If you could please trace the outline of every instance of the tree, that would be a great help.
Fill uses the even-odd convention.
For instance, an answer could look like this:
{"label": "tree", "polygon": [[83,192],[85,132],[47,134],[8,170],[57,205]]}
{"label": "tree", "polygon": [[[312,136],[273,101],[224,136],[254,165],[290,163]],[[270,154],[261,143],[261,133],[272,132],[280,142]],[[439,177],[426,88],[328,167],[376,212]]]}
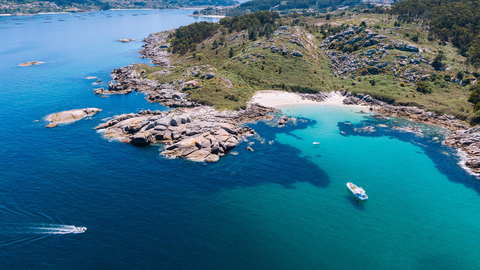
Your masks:
{"label": "tree", "polygon": [[232,58],[234,54],[233,49],[234,48],[230,47],[229,56],[229,58]]}
{"label": "tree", "polygon": [[106,2],[102,5],[101,10],[109,10],[111,7],[109,3],[110,2]]}
{"label": "tree", "polygon": [[442,62],[444,58],[444,56],[443,51],[439,51],[439,52],[435,57],[432,63],[432,67],[433,67],[437,70],[441,69],[443,67],[443,63]]}
{"label": "tree", "polygon": [[258,35],[257,32],[254,27],[251,27],[251,29],[250,27],[248,31],[249,35],[249,39],[254,41],[257,40]]}
{"label": "tree", "polygon": [[469,89],[472,91],[469,97],[468,102],[469,102],[475,105],[479,103],[480,103],[480,85],[478,84],[476,84]]}
{"label": "tree", "polygon": [[468,50],[468,54],[469,62],[472,63],[478,70],[478,63],[480,63],[480,35],[479,35],[470,43],[470,47]]}

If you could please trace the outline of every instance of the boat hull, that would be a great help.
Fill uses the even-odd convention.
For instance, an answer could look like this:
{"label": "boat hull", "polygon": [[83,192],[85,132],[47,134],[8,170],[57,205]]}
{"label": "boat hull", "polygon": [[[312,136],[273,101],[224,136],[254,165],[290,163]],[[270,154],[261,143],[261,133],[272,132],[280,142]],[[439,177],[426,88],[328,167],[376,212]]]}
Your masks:
{"label": "boat hull", "polygon": [[358,196],[360,195],[355,194],[350,188],[349,190],[357,199],[363,201],[365,201],[369,198],[362,198]]}
{"label": "boat hull", "polygon": [[[347,187],[348,189],[358,200],[365,201],[368,199],[368,195],[365,194],[362,188],[358,188],[357,186],[352,183],[348,182],[350,183],[347,183]],[[359,189],[361,190],[363,194],[356,193],[355,190],[355,189]]]}

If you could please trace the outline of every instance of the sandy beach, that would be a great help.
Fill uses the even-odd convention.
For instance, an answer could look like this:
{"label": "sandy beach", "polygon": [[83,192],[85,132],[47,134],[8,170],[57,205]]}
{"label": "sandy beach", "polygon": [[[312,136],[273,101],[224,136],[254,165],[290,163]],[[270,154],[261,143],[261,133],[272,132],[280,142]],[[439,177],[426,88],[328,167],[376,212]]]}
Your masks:
{"label": "sandy beach", "polygon": [[344,106],[361,110],[368,111],[370,107],[358,105],[347,105],[343,104],[344,97],[337,92],[331,92],[329,98],[323,102],[319,102],[306,99],[297,94],[292,92],[288,92],[271,90],[257,91],[249,102],[252,103],[257,103],[264,106],[280,109],[284,107],[295,106],[300,106],[305,105],[310,106],[314,105],[333,106]]}

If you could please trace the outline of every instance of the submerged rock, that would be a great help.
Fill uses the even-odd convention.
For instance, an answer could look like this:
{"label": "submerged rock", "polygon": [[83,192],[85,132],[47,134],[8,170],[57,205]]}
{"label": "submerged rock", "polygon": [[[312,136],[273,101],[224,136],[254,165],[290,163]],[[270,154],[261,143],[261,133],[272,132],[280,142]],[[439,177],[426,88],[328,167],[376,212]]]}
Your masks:
{"label": "submerged rock", "polygon": [[21,67],[26,66],[39,65],[44,63],[45,62],[37,61],[33,61],[29,62],[21,63],[17,66],[23,66]]}
{"label": "submerged rock", "polygon": [[55,127],[59,124],[57,122],[53,122],[49,124],[44,127],[51,128]]}

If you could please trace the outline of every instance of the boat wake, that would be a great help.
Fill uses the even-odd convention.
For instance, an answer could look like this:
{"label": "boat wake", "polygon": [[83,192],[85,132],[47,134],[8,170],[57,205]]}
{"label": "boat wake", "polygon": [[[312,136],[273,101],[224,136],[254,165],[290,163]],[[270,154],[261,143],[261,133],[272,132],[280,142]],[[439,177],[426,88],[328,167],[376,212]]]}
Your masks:
{"label": "boat wake", "polygon": [[45,224],[41,223],[39,224],[4,224],[0,230],[0,234],[41,234],[45,235],[62,234],[74,234],[83,233],[88,229],[85,227],[77,227],[72,225],[50,224]]}

